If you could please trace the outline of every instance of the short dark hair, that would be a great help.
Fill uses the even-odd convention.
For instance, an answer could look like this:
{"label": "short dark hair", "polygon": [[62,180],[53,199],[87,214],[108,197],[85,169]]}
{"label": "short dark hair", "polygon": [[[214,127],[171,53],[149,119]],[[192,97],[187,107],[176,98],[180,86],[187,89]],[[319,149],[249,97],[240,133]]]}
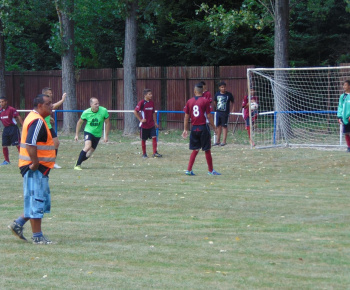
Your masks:
{"label": "short dark hair", "polygon": [[48,87],[44,87],[42,90],[42,94],[44,94],[48,91],[50,91],[48,90],[52,91],[52,89]]}
{"label": "short dark hair", "polygon": [[144,96],[148,94],[148,93],[152,91],[151,89],[145,89],[144,88],[143,93]]}
{"label": "short dark hair", "polygon": [[44,94],[38,94],[34,99],[33,105],[34,103],[34,108],[37,108],[38,106],[38,104],[42,104],[46,101],[44,101],[44,97],[49,97],[48,95]]}
{"label": "short dark hair", "polygon": [[3,97],[0,97],[0,99],[2,99],[6,101],[8,100],[5,96],[1,96]]}
{"label": "short dark hair", "polygon": [[346,80],[346,81],[343,82],[346,83],[349,85],[350,85],[350,80]]}
{"label": "short dark hair", "polygon": [[222,81],[218,83],[218,87],[222,86],[226,86],[226,83],[223,81]]}
{"label": "short dark hair", "polygon": [[207,84],[203,81],[199,82],[204,86]]}
{"label": "short dark hair", "polygon": [[194,90],[199,93],[202,94],[203,92],[203,87],[201,83],[197,83],[199,84],[196,84]]}

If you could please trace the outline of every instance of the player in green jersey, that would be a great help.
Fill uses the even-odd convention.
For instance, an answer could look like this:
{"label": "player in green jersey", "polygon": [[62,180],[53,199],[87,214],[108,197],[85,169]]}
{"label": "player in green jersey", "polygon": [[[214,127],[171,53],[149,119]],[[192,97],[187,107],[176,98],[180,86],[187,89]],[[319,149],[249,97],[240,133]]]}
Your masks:
{"label": "player in green jersey", "polygon": [[[54,119],[50,116],[45,117],[45,120],[48,126],[52,136],[54,142],[56,153],[56,157],[57,159],[58,148],[60,143],[57,135],[55,130],[52,127],[51,122],[54,122]],[[61,100],[57,102],[52,105],[52,109],[55,110],[60,106],[62,105],[65,100],[67,94],[65,92],[62,96]],[[53,96],[52,88],[46,87],[42,89],[42,94],[48,95],[48,96],[52,98]],[[56,162],[54,165],[55,170],[56,169],[62,168]]]}
{"label": "player in green jersey", "polygon": [[110,129],[110,125],[109,116],[107,109],[99,105],[99,102],[97,98],[90,98],[90,108],[85,110],[78,121],[76,126],[76,130],[75,141],[78,141],[78,137],[80,129],[84,121],[87,121],[84,130],[84,138],[85,144],[83,149],[80,153],[79,157],[76,164],[74,168],[76,170],[82,170],[81,163],[89,158],[95,150],[97,146],[102,135],[103,129],[103,124],[105,124],[105,131],[104,142],[108,142],[108,137]]}
{"label": "player in green jersey", "polygon": [[343,84],[343,88],[344,92],[342,95],[340,95],[337,113],[338,121],[340,125],[341,123],[343,127],[343,131],[347,145],[347,152],[350,152],[350,80],[346,80]]}

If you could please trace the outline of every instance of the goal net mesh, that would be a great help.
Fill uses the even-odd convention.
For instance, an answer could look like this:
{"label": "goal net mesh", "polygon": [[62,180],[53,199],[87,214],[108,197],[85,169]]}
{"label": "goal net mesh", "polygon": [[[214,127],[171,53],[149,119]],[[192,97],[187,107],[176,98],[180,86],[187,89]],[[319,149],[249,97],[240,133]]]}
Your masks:
{"label": "goal net mesh", "polygon": [[247,73],[250,95],[254,95],[258,97],[259,108],[258,109],[258,117],[251,128],[251,137],[257,148],[277,146],[302,146],[309,147],[318,146],[322,147],[329,146],[343,146],[341,129],[338,123],[337,112],[339,97],[343,92],[342,87],[344,81],[350,79],[350,67],[333,67],[328,68],[262,69],[248,69]]}

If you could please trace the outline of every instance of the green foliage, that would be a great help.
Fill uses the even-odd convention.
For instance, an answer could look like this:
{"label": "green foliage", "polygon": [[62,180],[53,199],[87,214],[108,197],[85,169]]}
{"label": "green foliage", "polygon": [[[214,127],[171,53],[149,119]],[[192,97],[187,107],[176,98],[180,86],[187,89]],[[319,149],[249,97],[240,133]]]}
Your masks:
{"label": "green foliage", "polygon": [[[348,6],[345,6],[345,2],[330,0],[317,0],[299,1],[295,0],[290,2],[290,63],[294,66],[309,66],[332,65],[340,63],[348,60],[347,48],[349,43],[347,35],[350,33],[350,28],[347,20],[349,16],[345,8],[349,8],[349,1],[346,1]],[[197,13],[206,13],[205,20],[210,25],[210,33],[220,39],[224,39],[224,36],[233,33],[239,33],[239,28],[242,27],[256,31],[256,34],[251,38],[247,47],[241,50],[251,56],[259,56],[257,57],[267,56],[271,59],[273,51],[273,9],[273,1],[257,0],[245,0],[239,8],[228,10],[224,5],[216,6],[217,5],[210,6],[206,3],[203,3]],[[259,39],[258,43],[254,40]]]}
{"label": "green foliage", "polygon": [[3,0],[0,15],[4,25],[4,32],[6,53],[5,64],[7,70],[41,70],[58,68],[55,65],[48,67],[49,64],[56,64],[59,60],[59,56],[50,54],[50,48],[46,40],[50,37],[50,22],[55,12],[54,7],[50,5],[51,1],[47,0],[40,1],[30,0],[26,1],[12,0]]}
{"label": "green foliage", "polygon": [[338,64],[347,59],[348,50],[347,47],[349,43],[348,38],[350,31],[350,25],[348,21],[349,15],[345,10],[344,2],[329,0],[323,1],[310,1],[306,3],[300,1],[295,4],[291,14],[290,33],[291,33],[290,44],[290,57],[296,66],[306,66],[333,65]]}
{"label": "green foliage", "polygon": [[[138,0],[138,35],[137,66],[211,65],[254,64],[260,66],[272,66],[274,53],[274,1],[265,0],[219,1],[209,0],[202,3],[195,3],[188,1]],[[61,55],[65,48],[61,40],[60,27],[54,1],[48,0],[3,0],[1,3],[0,16],[4,25],[4,32],[6,47],[6,70],[49,70],[61,67]],[[290,3],[290,65],[295,66],[308,66],[331,65],[350,61],[347,49],[349,45],[348,37],[350,30],[349,17],[350,1],[320,0],[297,1],[293,0]],[[130,0],[117,1],[93,0],[74,0],[74,13],[69,14],[75,23],[75,67],[82,68],[122,67],[123,62],[123,53],[125,33],[125,20]],[[55,0],[61,5],[67,1]]]}

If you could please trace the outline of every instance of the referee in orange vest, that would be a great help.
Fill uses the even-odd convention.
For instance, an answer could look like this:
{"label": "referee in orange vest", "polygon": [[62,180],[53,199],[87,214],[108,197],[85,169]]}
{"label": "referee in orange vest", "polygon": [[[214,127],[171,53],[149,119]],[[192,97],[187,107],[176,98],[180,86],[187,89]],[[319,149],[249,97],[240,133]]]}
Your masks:
{"label": "referee in orange vest", "polygon": [[24,120],[21,139],[19,159],[19,167],[23,177],[24,203],[24,213],[8,226],[17,237],[23,240],[27,240],[23,235],[23,227],[29,219],[33,233],[32,240],[33,244],[49,244],[53,243],[48,238],[43,235],[41,228],[41,223],[44,213],[49,213],[51,206],[50,187],[49,189],[48,177],[50,170],[54,167],[56,154],[54,142],[50,131],[44,119],[46,117],[52,113],[52,98],[44,94],[38,94],[34,100],[34,108]]}

